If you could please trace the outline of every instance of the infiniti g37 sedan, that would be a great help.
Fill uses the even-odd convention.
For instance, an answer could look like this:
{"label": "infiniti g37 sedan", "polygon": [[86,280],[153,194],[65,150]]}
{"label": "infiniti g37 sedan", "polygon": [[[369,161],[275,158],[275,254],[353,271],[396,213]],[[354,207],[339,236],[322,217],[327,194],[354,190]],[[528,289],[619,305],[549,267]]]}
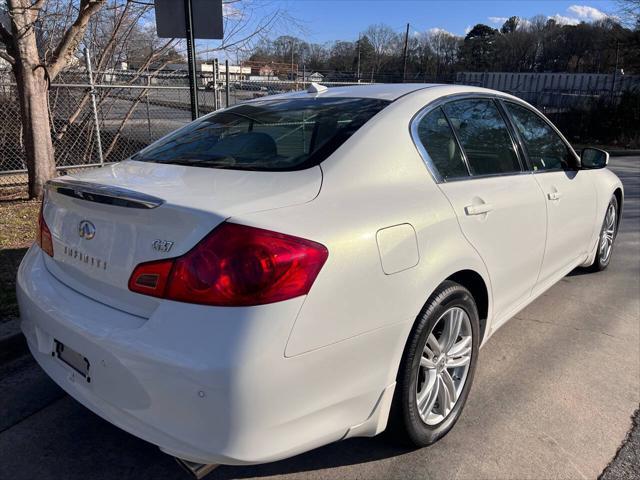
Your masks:
{"label": "infiniti g37 sedan", "polygon": [[577,266],[601,271],[609,265],[623,202],[622,182],[606,167],[608,154],[587,148],[578,156],[563,136],[540,112],[518,98],[491,90],[461,86],[402,84],[324,88],[257,99],[209,114],[164,137],[122,163],[49,181],[40,217],[38,239],[23,259],[17,277],[23,330],[31,352],[43,369],[76,400],[117,426],[156,445],[195,469],[213,464],[250,464],[278,460],[345,438],[376,435],[386,429],[412,445],[425,446],[444,436],[459,418],[472,385],[479,347],[505,322]]}

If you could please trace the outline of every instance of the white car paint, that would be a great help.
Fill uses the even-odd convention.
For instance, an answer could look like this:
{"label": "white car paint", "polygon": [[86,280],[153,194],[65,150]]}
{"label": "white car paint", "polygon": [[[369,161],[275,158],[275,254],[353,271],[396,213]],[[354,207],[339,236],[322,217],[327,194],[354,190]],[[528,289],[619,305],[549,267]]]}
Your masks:
{"label": "white car paint", "polygon": [[[152,210],[138,210],[87,202],[50,193],[42,214],[52,233],[55,256],[51,259],[34,244],[25,256],[18,273],[18,294],[23,330],[33,355],[44,370],[74,398],[112,423],[178,457],[199,463],[248,464],[282,459],[343,438],[376,435],[385,429],[401,356],[413,322],[429,296],[444,279],[470,271],[486,287],[487,305],[482,309],[484,344],[497,328],[576,266],[589,264],[594,258],[600,228],[610,196],[623,185],[609,170],[578,171],[574,179],[555,173],[528,173],[437,184],[410,136],[411,119],[428,105],[452,95],[488,95],[520,101],[502,93],[473,87],[420,85],[373,85],[330,89],[324,92],[287,94],[283,97],[367,97],[393,100],[318,167],[287,173],[241,172],[129,161],[77,176],[82,181],[125,188],[162,199],[163,204]],[[276,303],[250,307],[211,307],[143,296],[127,290],[127,279],[137,263],[183,254],[224,219],[320,242],[330,253],[308,295]],[[90,384],[52,355],[55,338],[91,360]],[[92,219],[98,232],[92,244],[74,233],[80,219]],[[109,270],[92,269],[72,255],[62,256],[65,249],[108,262]],[[151,249],[155,239],[175,242],[169,254]],[[490,204],[490,212],[466,216],[465,207]],[[547,193],[563,192],[559,201],[548,199]]]}

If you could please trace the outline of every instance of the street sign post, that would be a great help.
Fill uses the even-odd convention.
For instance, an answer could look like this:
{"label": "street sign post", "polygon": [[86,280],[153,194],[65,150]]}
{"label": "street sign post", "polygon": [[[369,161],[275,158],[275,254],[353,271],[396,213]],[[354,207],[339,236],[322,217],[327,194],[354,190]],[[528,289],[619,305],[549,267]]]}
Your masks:
{"label": "street sign post", "polygon": [[154,0],[155,8],[157,35],[162,38],[185,38],[187,43],[187,51],[192,120],[199,117],[197,91],[195,44],[195,39],[223,39],[223,31],[222,0]]}

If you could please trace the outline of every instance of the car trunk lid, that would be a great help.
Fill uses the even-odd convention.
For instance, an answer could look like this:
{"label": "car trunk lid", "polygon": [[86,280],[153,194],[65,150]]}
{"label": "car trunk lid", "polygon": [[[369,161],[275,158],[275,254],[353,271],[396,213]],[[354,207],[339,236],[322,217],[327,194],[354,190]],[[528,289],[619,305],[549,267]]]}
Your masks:
{"label": "car trunk lid", "polygon": [[46,267],[58,280],[85,295],[126,312],[147,318],[157,306],[160,300],[128,291],[128,280],[135,266],[143,262],[179,256],[187,252],[215,227],[229,217],[251,212],[284,207],[309,202],[319,194],[322,177],[320,167],[290,172],[261,172],[214,169],[128,161],[92,171],[76,177],[62,177],[49,183],[43,216],[53,236],[54,258],[46,256]]}

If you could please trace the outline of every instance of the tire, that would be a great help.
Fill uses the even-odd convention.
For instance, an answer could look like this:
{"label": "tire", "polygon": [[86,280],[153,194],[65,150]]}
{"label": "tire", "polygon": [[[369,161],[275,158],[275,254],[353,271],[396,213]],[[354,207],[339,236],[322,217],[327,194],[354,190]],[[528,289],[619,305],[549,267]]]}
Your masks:
{"label": "tire", "polygon": [[[417,318],[406,345],[398,372],[396,387],[389,420],[389,432],[396,441],[416,447],[423,447],[434,443],[449,432],[460,416],[470,391],[477,362],[479,343],[479,319],[476,304],[470,292],[459,284],[446,280],[434,292]],[[458,334],[451,345],[451,335],[455,334],[455,323],[461,324]],[[454,395],[456,402],[450,403]],[[467,361],[464,365],[454,366]]]}
{"label": "tire", "polygon": [[600,232],[598,243],[596,247],[596,255],[593,263],[587,270],[593,272],[601,271],[607,268],[611,260],[615,240],[617,235],[619,222],[618,217],[619,210],[617,197],[613,194],[608,205]]}

